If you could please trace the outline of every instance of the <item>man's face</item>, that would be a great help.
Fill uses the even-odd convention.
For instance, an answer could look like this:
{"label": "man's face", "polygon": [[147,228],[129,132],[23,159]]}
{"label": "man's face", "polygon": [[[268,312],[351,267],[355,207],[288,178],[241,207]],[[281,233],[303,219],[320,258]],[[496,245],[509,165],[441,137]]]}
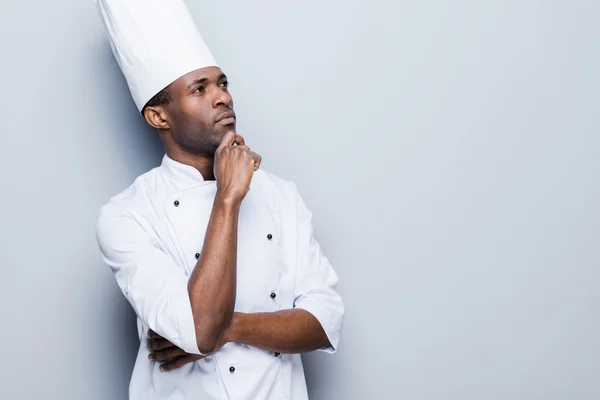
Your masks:
{"label": "man's face", "polygon": [[228,79],[219,67],[206,67],[189,73],[178,79],[169,86],[171,100],[166,107],[171,134],[174,141],[187,150],[192,152],[214,154],[224,135],[229,131],[235,131],[236,119],[233,109],[232,98],[228,90]]}

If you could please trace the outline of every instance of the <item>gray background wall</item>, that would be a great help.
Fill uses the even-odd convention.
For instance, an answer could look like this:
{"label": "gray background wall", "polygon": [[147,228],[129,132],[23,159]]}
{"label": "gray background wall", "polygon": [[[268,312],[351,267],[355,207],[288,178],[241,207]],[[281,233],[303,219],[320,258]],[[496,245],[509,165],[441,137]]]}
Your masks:
{"label": "gray background wall", "polygon": [[[335,357],[315,353],[305,358],[312,399],[553,399],[599,399],[600,321],[597,305],[600,299],[599,135],[600,71],[598,3],[594,1],[308,1],[236,1],[190,3],[190,9],[213,52],[231,78],[241,133],[264,158],[263,168],[296,182],[314,214],[317,235],[338,272],[348,312],[341,349]],[[136,346],[134,316],[96,250],[94,227],[99,207],[139,175],[159,163],[163,151],[157,137],[138,116],[108,45],[93,1],[32,2],[3,0],[0,9],[1,80],[0,159],[0,263],[2,267],[0,399],[125,399]]]}

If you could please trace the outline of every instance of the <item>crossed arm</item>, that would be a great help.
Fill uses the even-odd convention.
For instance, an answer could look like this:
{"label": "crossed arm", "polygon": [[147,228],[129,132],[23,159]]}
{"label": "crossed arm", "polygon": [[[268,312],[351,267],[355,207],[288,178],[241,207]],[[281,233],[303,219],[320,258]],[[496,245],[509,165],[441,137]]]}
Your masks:
{"label": "crossed arm", "polygon": [[[97,229],[97,235],[104,258],[111,268],[121,289],[139,317],[150,329],[148,343],[151,350],[150,358],[163,363],[164,370],[173,369],[218,351],[226,343],[237,342],[279,353],[298,353],[321,349],[332,352],[337,348],[344,310],[342,301],[335,290],[337,276],[312,235],[311,215],[297,193],[297,274],[294,292],[294,308],[270,313],[249,314],[233,312],[235,301],[235,251],[237,247],[237,210],[226,209],[224,205],[215,204],[207,230],[202,255],[189,279],[169,256],[154,246],[142,224],[122,206],[112,203],[102,210]],[[223,290],[223,280],[228,280],[227,290]],[[219,296],[225,292],[228,296]]]}
{"label": "crossed arm", "polygon": [[[302,353],[332,346],[318,320],[306,310],[300,309],[292,309],[268,313],[234,313],[231,322],[220,339],[215,350],[216,351],[229,342],[243,343],[252,346],[279,353]],[[148,339],[149,359],[161,363],[161,371],[168,371],[176,369],[186,364],[207,357],[203,355],[190,354],[179,348],[153,331],[150,331]]]}
{"label": "crossed arm", "polygon": [[235,276],[237,244],[237,218],[239,211],[239,204],[233,204],[221,201],[217,196],[207,229],[203,250],[189,281],[188,286],[198,345],[202,354],[190,354],[151,330],[149,337],[150,360],[161,362],[161,370],[171,370],[193,361],[203,358],[230,342],[238,342],[279,353],[298,353],[311,351],[332,346],[323,328],[317,319],[309,312],[303,309],[282,310],[270,313],[233,313],[233,305],[235,301]]}

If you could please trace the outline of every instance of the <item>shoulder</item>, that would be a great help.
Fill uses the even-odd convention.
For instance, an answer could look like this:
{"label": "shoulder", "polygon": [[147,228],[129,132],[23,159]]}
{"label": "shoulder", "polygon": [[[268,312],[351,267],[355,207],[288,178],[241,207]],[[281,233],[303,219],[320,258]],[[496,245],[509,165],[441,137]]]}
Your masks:
{"label": "shoulder", "polygon": [[147,214],[143,211],[151,208],[150,200],[154,194],[158,175],[158,168],[155,168],[137,177],[131,185],[111,198],[101,207],[97,222],[97,229],[110,226],[114,227],[126,221],[130,223],[141,224],[141,216]]}
{"label": "shoulder", "polygon": [[160,168],[157,167],[137,177],[131,185],[121,192],[111,198],[108,203],[117,203],[128,209],[139,205],[142,200],[148,198],[149,195],[153,195],[157,186],[157,182],[160,178]]}

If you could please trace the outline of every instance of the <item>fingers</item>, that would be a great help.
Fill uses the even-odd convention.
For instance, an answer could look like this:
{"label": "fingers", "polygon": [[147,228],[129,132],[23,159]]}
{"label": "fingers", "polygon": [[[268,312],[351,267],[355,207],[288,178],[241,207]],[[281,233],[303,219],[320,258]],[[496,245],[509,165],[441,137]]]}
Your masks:
{"label": "fingers", "polygon": [[[250,148],[244,144],[239,144],[241,145],[236,146],[236,149],[243,150],[247,151],[249,153],[254,165],[254,171],[258,170],[262,161],[262,157],[258,154],[250,150]],[[238,135],[240,138],[242,137]]]}
{"label": "fingers", "polygon": [[158,351],[163,350],[167,348],[174,347],[175,345],[165,339],[159,339],[155,340],[149,340],[148,346],[149,350]]}
{"label": "fingers", "polygon": [[239,146],[243,146],[245,145],[245,141],[243,137],[233,131],[228,131],[224,136],[221,141],[216,151],[220,151],[224,148],[228,146],[231,146],[235,144]]}
{"label": "fingers", "polygon": [[237,148],[248,151],[252,158],[254,165],[254,171],[258,170],[262,161],[262,157],[256,153],[251,151],[249,147],[245,145],[245,140],[242,136],[232,131],[226,133],[217,149],[217,152],[221,152],[225,148],[228,146],[232,146],[235,144]]}
{"label": "fingers", "polygon": [[234,142],[234,140],[236,133],[232,131],[230,131],[225,134],[220,143],[217,149],[217,152],[228,146],[231,146]]}
{"label": "fingers", "polygon": [[244,138],[240,135],[236,133],[235,135],[234,142],[236,145],[241,146],[245,146],[245,142]]}
{"label": "fingers", "polygon": [[149,330],[148,335],[148,346],[151,352],[148,356],[149,360],[162,363],[161,368],[160,366],[161,371],[170,371],[181,367],[186,364],[187,364],[206,357],[187,353],[170,342],[152,330]]}
{"label": "fingers", "polygon": [[148,340],[148,350],[162,350],[171,347],[175,346],[175,345],[155,332],[149,329],[148,335],[149,339]]}
{"label": "fingers", "polygon": [[171,347],[160,351],[154,351],[149,354],[148,358],[152,361],[156,361],[161,362],[166,361],[170,361],[178,357],[188,354],[183,350],[177,347]]}
{"label": "fingers", "polygon": [[160,366],[161,371],[171,371],[178,368],[182,367],[184,365],[198,360],[203,358],[205,357],[193,355],[185,355],[187,356],[183,356],[176,359],[163,364]]}
{"label": "fingers", "polygon": [[152,339],[161,339],[164,338],[152,330],[149,330],[148,335],[149,338]]}
{"label": "fingers", "polygon": [[254,163],[254,171],[258,170],[262,161],[262,157],[258,154],[252,151],[249,151],[251,155],[252,159]]}

